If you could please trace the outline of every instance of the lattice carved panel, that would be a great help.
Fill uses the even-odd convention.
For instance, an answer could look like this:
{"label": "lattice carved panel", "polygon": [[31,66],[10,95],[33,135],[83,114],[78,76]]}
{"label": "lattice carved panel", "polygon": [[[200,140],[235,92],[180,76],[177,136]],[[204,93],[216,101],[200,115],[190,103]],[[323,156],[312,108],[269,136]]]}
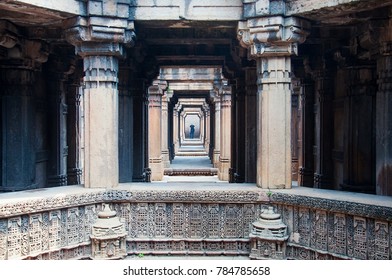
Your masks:
{"label": "lattice carved panel", "polygon": [[34,215],[30,215],[28,233],[29,231],[29,253],[40,253],[42,249],[42,214],[32,214]]}
{"label": "lattice carved panel", "polygon": [[7,233],[8,229],[7,224],[7,220],[3,219],[1,219],[0,222],[0,260],[2,260],[6,259],[7,251]]}
{"label": "lattice carved panel", "polygon": [[367,257],[367,229],[366,218],[354,217],[354,257],[360,259],[366,259]]}
{"label": "lattice carved panel", "polygon": [[380,260],[388,260],[390,255],[389,248],[390,248],[389,237],[388,223],[379,221],[375,221],[375,259]]}

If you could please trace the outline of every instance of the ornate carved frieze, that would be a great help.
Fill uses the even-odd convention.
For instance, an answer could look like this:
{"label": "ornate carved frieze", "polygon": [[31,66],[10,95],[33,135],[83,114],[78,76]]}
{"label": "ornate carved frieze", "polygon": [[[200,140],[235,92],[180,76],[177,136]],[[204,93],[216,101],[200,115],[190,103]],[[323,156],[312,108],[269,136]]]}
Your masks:
{"label": "ornate carved frieze", "polygon": [[244,13],[243,13],[245,18],[272,15],[283,15],[285,12],[285,1],[281,0],[243,0]]}
{"label": "ornate carved frieze", "polygon": [[297,45],[304,42],[309,32],[310,26],[308,22],[298,18],[293,17],[275,16],[268,17],[264,17],[248,19],[247,21],[240,21],[238,25],[237,36],[241,46],[248,49],[248,56],[251,58],[273,56],[287,56],[298,53]]}
{"label": "ornate carved frieze", "polygon": [[[0,259],[79,259],[92,256],[90,236],[91,231],[103,206],[102,202],[111,204],[111,208],[116,210],[121,223],[125,224],[127,254],[151,253],[156,254],[222,254],[247,255],[251,252],[249,235],[250,227],[260,214],[265,202],[261,199],[259,191],[201,190],[164,191],[165,190],[123,190],[85,191],[68,195],[68,201],[61,196],[41,198],[33,201],[35,208],[27,207],[27,202],[7,204],[8,214],[4,216],[5,208],[0,208],[0,254]],[[298,259],[348,259],[352,258],[365,259],[391,259],[390,242],[392,234],[392,225],[390,220],[383,218],[370,218],[364,215],[349,215],[350,203],[339,201],[335,204],[322,205],[326,199],[317,198],[317,201],[303,200],[300,207],[293,207],[293,200],[287,199],[277,204],[268,204],[276,208],[286,226],[290,238],[286,251],[287,258]],[[262,253],[267,249],[272,253],[270,243],[260,242],[258,247]],[[375,213],[368,211],[364,205],[359,205],[368,215]],[[56,198],[62,200],[61,204],[52,204]],[[304,196],[296,196],[299,201]],[[272,220],[267,218],[269,226]],[[280,250],[284,247],[273,247]],[[338,209],[338,204],[344,205]]]}
{"label": "ornate carved frieze", "polygon": [[96,55],[92,56],[86,56],[84,59],[84,72],[85,74],[84,79],[86,89],[93,88],[100,88],[100,87],[116,89],[118,84],[118,59],[113,56],[101,56]]}

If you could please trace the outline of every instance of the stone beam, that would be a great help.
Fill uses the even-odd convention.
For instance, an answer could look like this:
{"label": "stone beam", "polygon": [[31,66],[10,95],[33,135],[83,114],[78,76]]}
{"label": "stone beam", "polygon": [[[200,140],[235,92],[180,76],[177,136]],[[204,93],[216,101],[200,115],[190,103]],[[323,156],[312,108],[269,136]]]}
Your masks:
{"label": "stone beam", "polygon": [[286,7],[285,16],[292,16],[294,15],[308,17],[318,21],[327,20],[331,17],[337,17],[351,14],[357,12],[365,11],[370,9],[374,9],[391,5],[392,1],[390,0],[378,1],[380,0],[369,0],[365,1],[361,0],[329,0],[328,2],[324,1],[314,0],[290,0],[286,2]]}
{"label": "stone beam", "polygon": [[59,12],[63,12],[69,14],[79,15],[83,13],[84,1],[72,0],[61,0],[51,1],[45,0],[47,1],[37,0],[6,0],[6,5],[26,9],[27,7],[30,9],[39,9],[50,10]]}
{"label": "stone beam", "polygon": [[[242,16],[242,0],[228,0],[224,1],[208,0],[199,1],[195,0],[163,0],[157,1],[151,0],[143,1],[143,6],[138,5],[137,1],[133,1],[134,5],[131,5],[130,9],[136,20],[204,20],[202,21],[211,20],[240,20]],[[173,24],[178,27],[185,26],[190,23],[184,21]]]}

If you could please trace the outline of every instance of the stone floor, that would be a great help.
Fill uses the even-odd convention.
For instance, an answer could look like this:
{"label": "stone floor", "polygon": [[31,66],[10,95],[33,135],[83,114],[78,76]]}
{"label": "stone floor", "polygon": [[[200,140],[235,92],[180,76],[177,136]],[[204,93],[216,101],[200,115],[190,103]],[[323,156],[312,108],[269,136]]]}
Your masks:
{"label": "stone floor", "polygon": [[[204,170],[215,174],[217,173],[217,169],[213,167],[210,158],[206,154],[203,146],[192,146],[188,145],[180,148],[181,153],[174,158],[168,169],[186,172],[187,171],[191,172],[194,171],[200,171]],[[165,175],[163,179],[164,182],[207,182],[214,183],[225,182],[218,179],[217,175],[204,176],[200,175],[199,176],[189,175],[180,175],[173,176]],[[206,155],[201,155],[202,152]],[[194,153],[201,153],[197,155]]]}

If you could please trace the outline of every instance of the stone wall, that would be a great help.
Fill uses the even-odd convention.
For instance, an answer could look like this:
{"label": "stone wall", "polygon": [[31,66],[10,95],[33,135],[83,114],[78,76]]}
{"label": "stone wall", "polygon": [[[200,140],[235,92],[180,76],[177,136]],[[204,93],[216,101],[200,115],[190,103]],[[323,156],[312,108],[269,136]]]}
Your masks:
{"label": "stone wall", "polygon": [[[104,202],[109,203],[124,224],[127,232],[127,255],[150,254],[250,255],[249,236],[251,223],[257,219],[264,208],[271,203],[282,216],[290,236],[287,249],[287,259],[392,259],[392,207],[389,199],[366,195],[357,198],[351,195],[351,199],[334,200],[333,195],[340,195],[334,191],[327,191],[329,198],[323,194],[312,191],[320,196],[315,197],[306,193],[307,188],[296,188],[285,191],[264,192],[249,183],[239,187],[223,186],[203,186],[191,189],[176,187],[166,187],[142,184],[121,184],[118,190],[90,190],[75,186],[62,187],[34,192],[22,192],[17,199],[15,194],[3,194],[0,201],[0,259],[82,259],[91,257],[91,244],[90,239],[91,229]],[[379,202],[363,203],[362,198],[369,197]]]}

